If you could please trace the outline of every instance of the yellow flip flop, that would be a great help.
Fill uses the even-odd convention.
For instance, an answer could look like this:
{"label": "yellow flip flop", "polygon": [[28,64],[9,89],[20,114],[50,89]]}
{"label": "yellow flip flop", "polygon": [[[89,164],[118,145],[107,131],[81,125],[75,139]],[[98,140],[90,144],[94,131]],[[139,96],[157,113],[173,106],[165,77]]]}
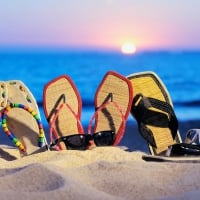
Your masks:
{"label": "yellow flip flop", "polygon": [[131,81],[133,87],[134,93],[133,102],[132,106],[131,113],[138,123],[138,129],[141,134],[147,141],[149,145],[151,155],[159,155],[166,152],[171,145],[181,142],[181,138],[178,129],[178,122],[174,113],[172,100],[167,89],[162,81],[156,73],[149,71],[143,72],[131,74],[126,77]]}

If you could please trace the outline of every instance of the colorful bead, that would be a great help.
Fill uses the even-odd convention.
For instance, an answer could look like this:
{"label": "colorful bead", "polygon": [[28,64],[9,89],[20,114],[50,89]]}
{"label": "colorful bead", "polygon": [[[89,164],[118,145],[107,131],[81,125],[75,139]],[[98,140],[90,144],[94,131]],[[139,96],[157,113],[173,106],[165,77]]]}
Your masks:
{"label": "colorful bead", "polygon": [[26,153],[26,151],[23,145],[21,143],[18,147],[20,150],[21,151],[25,153]]}
{"label": "colorful bead", "polygon": [[36,114],[36,113],[37,112],[32,111],[31,113],[33,116],[34,118]]}
{"label": "colorful bead", "polygon": [[2,118],[2,123],[6,123],[6,121],[7,121],[5,117],[7,116],[5,115],[3,115]]}
{"label": "colorful bead", "polygon": [[24,109],[28,111],[29,107],[24,105]]}
{"label": "colorful bead", "polygon": [[7,106],[6,109],[8,111],[10,111],[12,109],[11,106]]}
{"label": "colorful bead", "polygon": [[31,112],[29,113],[33,112],[33,109],[29,107],[28,112]]}

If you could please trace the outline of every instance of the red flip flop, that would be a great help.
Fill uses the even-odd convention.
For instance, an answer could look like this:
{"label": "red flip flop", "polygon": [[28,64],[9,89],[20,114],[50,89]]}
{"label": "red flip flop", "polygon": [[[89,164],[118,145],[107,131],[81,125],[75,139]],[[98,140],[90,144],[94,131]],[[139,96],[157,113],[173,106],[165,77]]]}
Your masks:
{"label": "red flip flop", "polygon": [[[129,115],[132,103],[133,97],[133,91],[131,82],[125,77],[113,71],[108,71],[105,75],[96,92],[95,97],[95,109],[96,111],[90,121],[88,128],[88,133],[91,134],[104,131],[111,131],[115,133],[114,141],[112,145],[116,145],[120,142],[123,137],[125,130],[126,121]],[[92,123],[95,119],[94,129],[92,132]]]}
{"label": "red flip flop", "polygon": [[[60,143],[56,146],[58,150],[68,149],[66,145],[65,141],[66,141],[66,137],[76,134],[83,134],[84,130],[80,121],[81,119],[82,105],[82,101],[79,93],[75,85],[69,76],[63,75],[54,79],[45,85],[43,92],[43,106],[45,115],[48,122],[50,126],[50,138],[51,144],[55,144],[55,140]],[[65,142],[64,146],[62,142]]]}

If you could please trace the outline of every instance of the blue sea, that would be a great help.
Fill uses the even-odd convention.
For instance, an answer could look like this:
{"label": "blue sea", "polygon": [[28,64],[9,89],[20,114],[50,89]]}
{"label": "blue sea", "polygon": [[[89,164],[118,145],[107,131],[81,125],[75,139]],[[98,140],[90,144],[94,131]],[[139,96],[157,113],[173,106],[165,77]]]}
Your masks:
{"label": "blue sea", "polygon": [[16,50],[0,51],[0,79],[5,81],[16,79],[23,81],[28,87],[36,98],[40,109],[43,122],[47,124],[42,107],[42,100],[43,88],[45,84],[60,75],[67,74],[72,78],[78,89],[81,95],[83,103],[82,122],[87,125],[94,111],[93,102],[96,89],[107,71],[115,71],[125,76],[136,72],[151,71],[155,72],[162,79],[168,90],[173,101],[176,114],[179,120],[193,120],[200,119],[200,51],[187,51],[171,52],[165,51],[143,52],[132,55],[125,55],[118,52],[98,51],[72,51],[60,49],[52,50]]}

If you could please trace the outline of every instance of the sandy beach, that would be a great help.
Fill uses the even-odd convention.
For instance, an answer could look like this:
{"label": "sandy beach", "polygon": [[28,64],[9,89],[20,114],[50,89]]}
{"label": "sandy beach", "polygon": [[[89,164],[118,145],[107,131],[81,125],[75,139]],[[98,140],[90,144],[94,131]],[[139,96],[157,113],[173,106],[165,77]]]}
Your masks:
{"label": "sandy beach", "polygon": [[[126,151],[118,147],[98,147],[91,150],[81,151],[66,150],[58,152],[54,151],[48,151],[28,156],[23,158],[19,158],[19,151],[9,145],[11,145],[9,140],[5,135],[1,134],[0,159],[0,190],[1,200],[8,199],[47,199],[82,199],[100,199],[112,200],[121,199],[190,199],[199,199],[200,191],[200,187],[199,182],[200,174],[199,170],[200,164],[185,163],[165,163],[147,162],[141,159],[143,154],[148,154],[148,148],[144,141],[138,133],[136,123],[127,123],[126,132],[120,146],[127,146],[132,152]],[[189,128],[198,128],[199,121],[192,121],[188,122],[181,122],[179,128],[180,132],[184,134]],[[15,157],[19,159],[12,159]]]}

